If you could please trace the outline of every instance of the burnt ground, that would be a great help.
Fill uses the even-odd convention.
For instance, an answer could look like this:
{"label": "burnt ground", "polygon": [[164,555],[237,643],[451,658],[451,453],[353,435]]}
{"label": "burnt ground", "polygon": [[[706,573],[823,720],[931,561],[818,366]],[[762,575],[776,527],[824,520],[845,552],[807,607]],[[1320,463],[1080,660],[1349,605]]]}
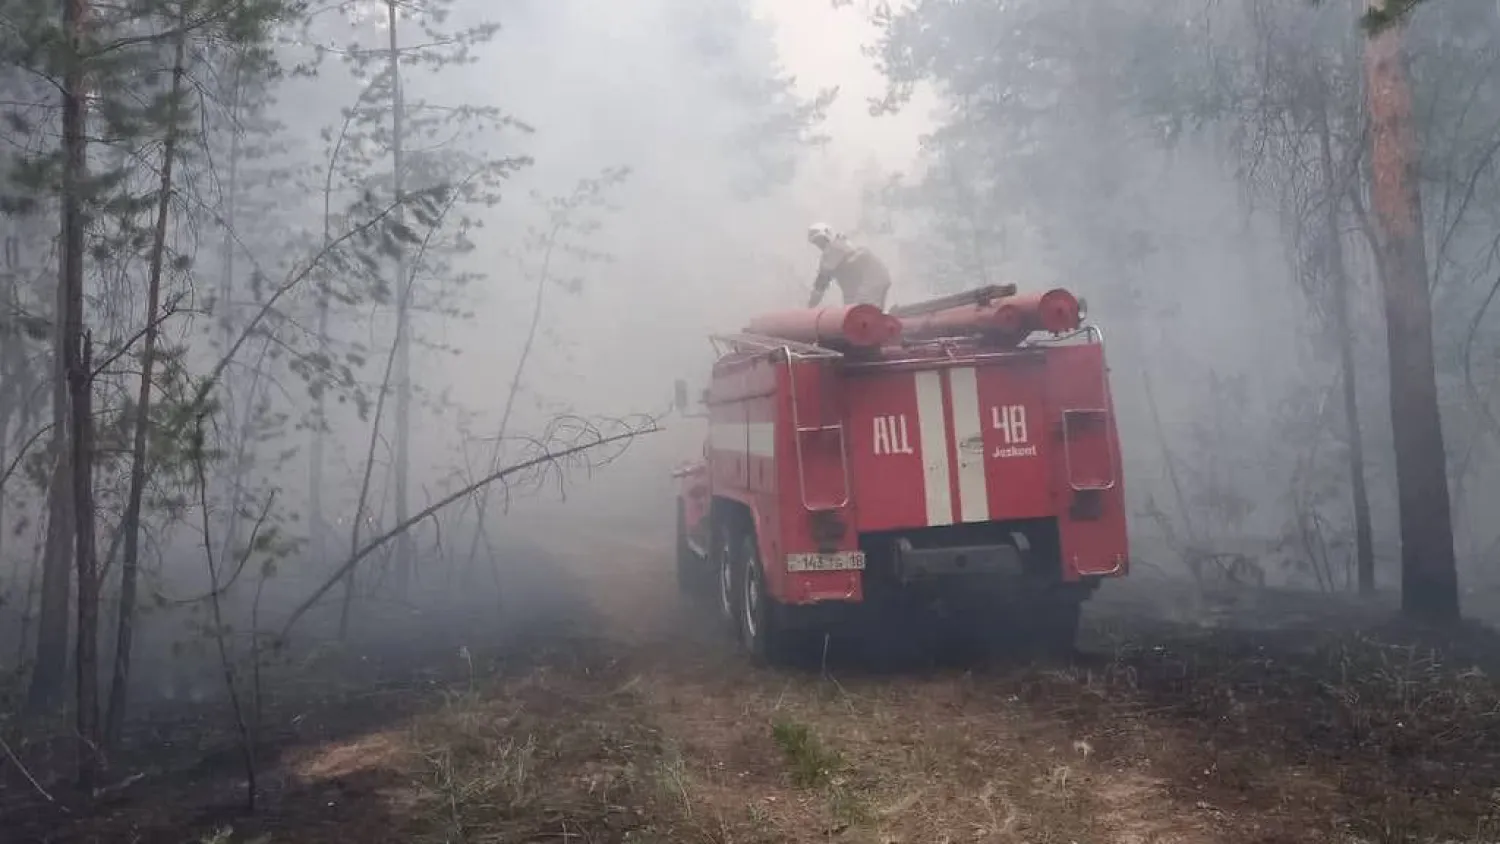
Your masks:
{"label": "burnt ground", "polygon": [[1068,664],[935,667],[921,661],[848,655],[840,643],[806,669],[763,669],[734,654],[712,621],[678,601],[668,543],[570,531],[547,550],[518,551],[504,565],[525,582],[524,599],[499,611],[382,624],[387,636],[358,647],[298,652],[267,674],[259,771],[263,799],[254,815],[242,811],[243,777],[221,703],[179,704],[144,714],[127,751],[110,763],[115,788],[88,807],[53,808],[4,764],[0,841],[8,842],[741,842],[1059,842],[1316,842],[1487,841],[1500,836],[1500,644],[1482,627],[1437,634],[1392,625],[1389,614],[1285,593],[1244,593],[1205,604],[1146,576],[1103,592],[1089,608],[1082,656]]}

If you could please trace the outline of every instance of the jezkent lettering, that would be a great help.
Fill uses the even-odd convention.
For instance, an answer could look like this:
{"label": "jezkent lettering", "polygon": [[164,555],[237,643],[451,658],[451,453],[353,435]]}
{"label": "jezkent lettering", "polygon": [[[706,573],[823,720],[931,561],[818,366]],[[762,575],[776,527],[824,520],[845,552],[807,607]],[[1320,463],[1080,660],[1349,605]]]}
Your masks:
{"label": "jezkent lettering", "polygon": [[1005,406],[992,406],[991,413],[992,429],[1000,431],[1004,444],[996,448],[991,457],[997,459],[1023,457],[1032,457],[1037,455],[1037,447],[1029,442],[1025,405],[1007,405]]}

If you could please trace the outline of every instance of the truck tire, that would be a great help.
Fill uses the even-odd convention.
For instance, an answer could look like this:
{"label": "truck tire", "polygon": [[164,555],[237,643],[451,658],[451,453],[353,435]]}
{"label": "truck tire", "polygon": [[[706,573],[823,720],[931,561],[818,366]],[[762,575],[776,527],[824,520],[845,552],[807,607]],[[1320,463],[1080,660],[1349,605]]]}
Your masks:
{"label": "truck tire", "polygon": [[738,531],[721,514],[717,513],[713,516],[710,568],[715,574],[718,615],[726,631],[737,640],[739,635],[740,578],[736,549],[736,538]]}
{"label": "truck tire", "polygon": [[772,598],[766,588],[764,570],[753,531],[746,531],[739,544],[739,564],[742,607],[740,611],[740,638],[744,646],[755,661],[767,664],[779,664],[787,660],[790,642],[785,631],[780,629]]}

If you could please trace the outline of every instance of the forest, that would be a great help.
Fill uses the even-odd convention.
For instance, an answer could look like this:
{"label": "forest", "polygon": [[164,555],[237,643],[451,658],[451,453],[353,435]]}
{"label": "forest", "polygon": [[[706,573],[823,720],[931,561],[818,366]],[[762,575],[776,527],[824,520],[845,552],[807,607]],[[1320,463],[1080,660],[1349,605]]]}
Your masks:
{"label": "forest", "polygon": [[[0,0],[0,808],[0,841],[919,841],[1409,841],[1483,840],[1499,826],[1500,746],[1487,734],[1500,702],[1500,650],[1488,625],[1500,621],[1500,304],[1500,4],[1474,0],[808,0],[837,24],[817,37],[860,47],[861,68],[801,73],[777,27],[804,10],[769,0]],[[898,302],[1004,282],[1077,291],[1107,338],[1128,489],[1133,575],[1086,617],[1089,641],[1074,664],[893,674],[858,664],[791,675],[734,663],[668,584],[673,465],[700,452],[703,432],[671,409],[673,380],[705,378],[711,333],[804,298],[816,270],[805,226],[833,216],[895,269]],[[849,94],[856,71],[874,79],[869,97]]]}

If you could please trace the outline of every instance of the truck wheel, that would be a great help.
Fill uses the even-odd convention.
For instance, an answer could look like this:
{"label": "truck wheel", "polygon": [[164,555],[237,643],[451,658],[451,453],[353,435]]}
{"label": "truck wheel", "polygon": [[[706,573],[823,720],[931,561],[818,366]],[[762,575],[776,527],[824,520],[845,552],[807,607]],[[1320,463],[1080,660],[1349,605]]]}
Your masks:
{"label": "truck wheel", "polygon": [[782,631],[777,628],[774,608],[766,587],[764,572],[753,533],[748,533],[742,538],[740,546],[742,607],[740,612],[741,639],[751,656],[758,661],[774,664],[785,660],[787,643]]}
{"label": "truck wheel", "polygon": [[739,594],[739,567],[734,543],[736,531],[716,518],[713,533],[712,561],[716,576],[719,613],[722,622],[731,634],[737,636],[739,632],[738,612],[740,607]]}

